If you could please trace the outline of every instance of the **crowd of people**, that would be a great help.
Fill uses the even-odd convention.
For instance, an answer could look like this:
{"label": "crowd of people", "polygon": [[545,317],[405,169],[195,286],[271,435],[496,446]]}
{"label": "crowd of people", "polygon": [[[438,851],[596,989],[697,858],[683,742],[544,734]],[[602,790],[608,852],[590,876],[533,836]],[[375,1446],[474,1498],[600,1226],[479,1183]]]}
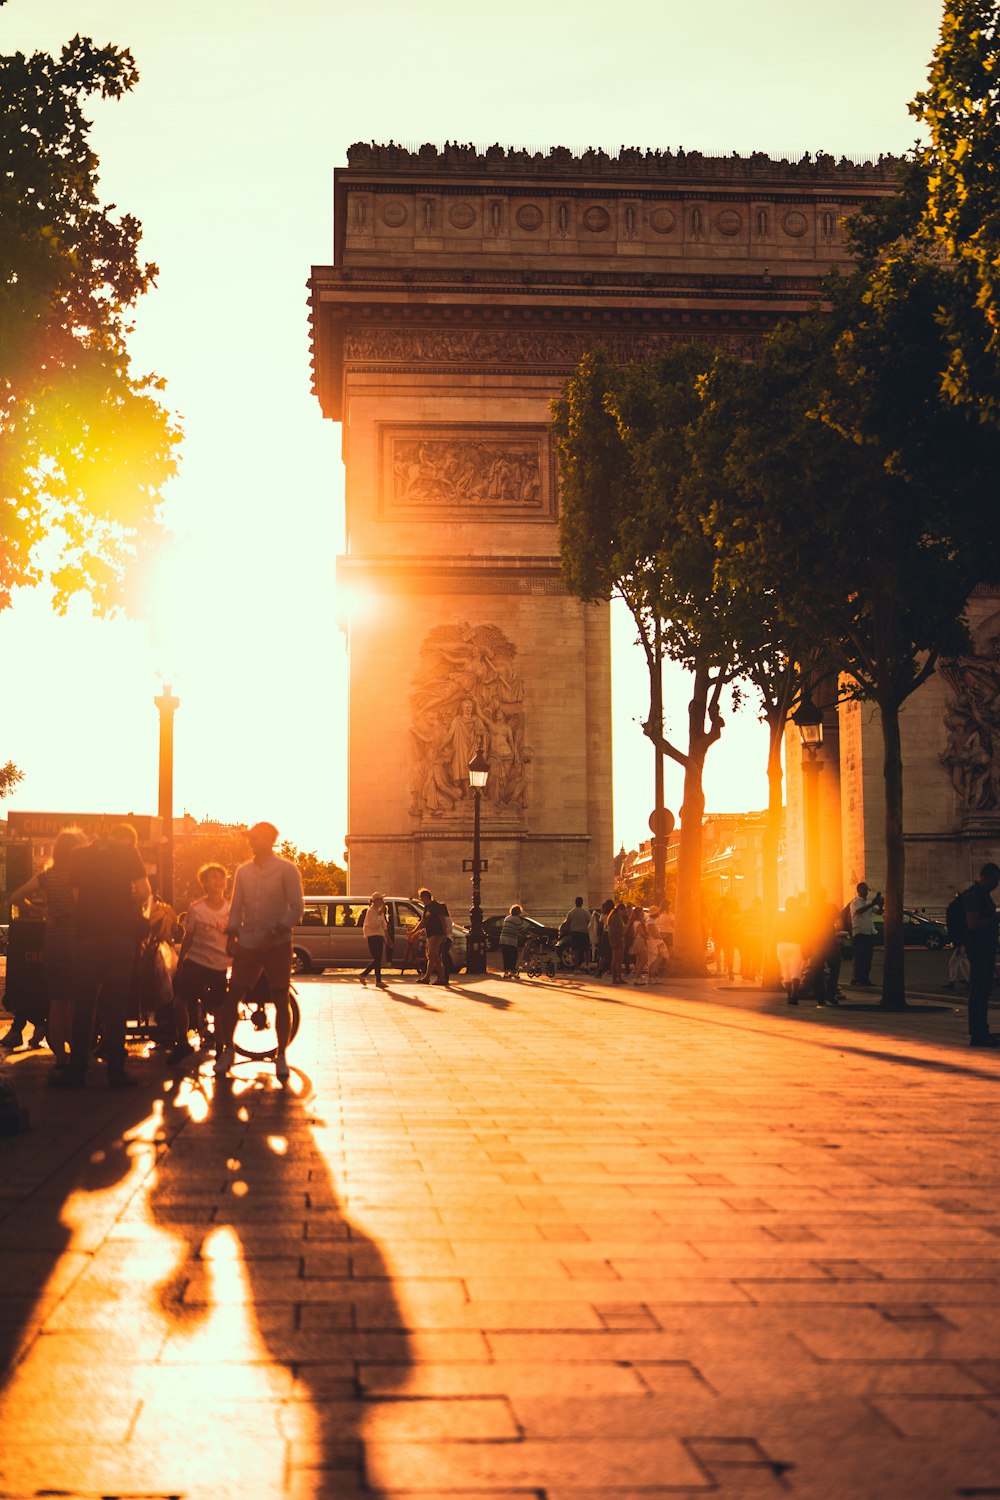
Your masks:
{"label": "crowd of people", "polygon": [[[34,1025],[33,1043],[45,1035],[53,1055],[52,1087],[81,1088],[96,1054],[105,1063],[109,1088],[133,1087],[137,1080],[126,1068],[126,1023],[137,1008],[136,991],[144,983],[143,955],[176,938],[178,923],[173,911],[154,899],[134,828],[125,822],[90,840],[78,828],[64,828],[56,838],[51,863],[12,894],[12,906],[30,915],[43,916],[44,1014],[14,1014],[12,1026],[0,1042],[7,1049],[20,1045],[27,1018]],[[234,1063],[234,1035],[239,1005],[264,978],[274,1007],[276,1037],[275,1074],[280,1081],[288,1080],[289,996],[292,962],[292,928],[301,920],[304,904],[301,878],[295,864],[273,853],[279,831],[264,821],[247,832],[253,858],[238,867],[228,896],[229,872],[217,862],[204,865],[198,873],[202,894],[190,903],[180,925],[182,936],[169,998],[174,1031],[169,1060],[182,1063],[195,1052],[192,1033],[214,1052],[216,1076],[226,1076]],[[210,1039],[203,1021],[211,1018]]]}
{"label": "crowd of people", "polygon": [[[216,1075],[226,1076],[235,1061],[233,1040],[239,1005],[264,981],[275,1012],[275,1076],[287,1080],[293,929],[303,916],[302,880],[294,864],[273,853],[278,830],[262,821],[247,833],[253,857],[236,870],[229,895],[229,872],[219,863],[206,863],[197,874],[201,890],[178,922],[171,910],[155,902],[133,827],[124,823],[91,840],[75,827],[59,832],[50,864],[12,894],[14,907],[44,917],[44,1017],[32,1016],[35,1046],[45,1033],[55,1060],[50,1081],[55,1087],[83,1087],[96,1048],[105,1064],[110,1088],[127,1088],[136,1081],[126,1068],[125,1033],[144,943],[181,938],[169,995],[174,1034],[170,1062],[183,1063],[198,1049],[214,1051]],[[845,933],[849,935],[854,987],[869,988],[881,893],[861,881],[846,907],[792,895],[778,913],[773,930],[774,949],[788,1005],[797,1006],[807,988],[820,1006],[838,1006]],[[565,948],[567,966],[613,984],[643,985],[670,975],[675,923],[669,901],[651,909],[611,898],[592,910],[579,895],[559,927],[556,947]],[[998,926],[993,894],[1000,882],[1000,865],[990,862],[948,908],[949,988],[968,976],[970,1045],[1000,1047],[988,1026],[988,1003],[996,969]],[[730,897],[721,897],[708,924],[716,975],[756,982],[764,971],[764,912],[759,898],[741,913]],[[419,892],[423,917],[407,934],[399,972],[415,967],[421,983],[450,986],[453,923],[448,907],[425,888]],[[384,990],[383,967],[393,953],[391,910],[382,893],[373,892],[362,922],[370,959],[358,977]],[[504,979],[517,979],[526,944],[538,932],[515,902],[503,918],[499,934]],[[20,1046],[27,1015],[18,1012],[0,1047]]]}
{"label": "crowd of people", "polygon": [[[668,901],[660,908],[648,908],[609,898],[597,909],[588,909],[579,895],[559,926],[556,947],[566,949],[570,967],[576,971],[587,970],[596,978],[606,979],[613,984],[634,983],[645,984],[669,974],[674,932],[673,916]],[[522,907],[514,903],[503,920],[499,937],[504,979],[517,979],[524,948],[532,933]]]}

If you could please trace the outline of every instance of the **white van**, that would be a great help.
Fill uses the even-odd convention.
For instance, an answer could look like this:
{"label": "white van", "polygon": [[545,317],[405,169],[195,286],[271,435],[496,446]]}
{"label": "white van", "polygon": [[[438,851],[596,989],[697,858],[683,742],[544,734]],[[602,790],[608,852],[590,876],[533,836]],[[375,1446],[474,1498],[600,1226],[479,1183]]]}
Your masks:
{"label": "white van", "polygon": [[[363,968],[371,956],[362,925],[370,901],[347,896],[309,895],[305,897],[302,922],[293,929],[293,970],[299,974],[317,973],[326,968]],[[408,934],[418,925],[423,915],[422,905],[414,899],[386,896],[386,906],[393,938],[392,951],[384,959],[385,967],[401,962]],[[464,967],[466,956],[466,930],[454,923],[452,961],[456,969]]]}

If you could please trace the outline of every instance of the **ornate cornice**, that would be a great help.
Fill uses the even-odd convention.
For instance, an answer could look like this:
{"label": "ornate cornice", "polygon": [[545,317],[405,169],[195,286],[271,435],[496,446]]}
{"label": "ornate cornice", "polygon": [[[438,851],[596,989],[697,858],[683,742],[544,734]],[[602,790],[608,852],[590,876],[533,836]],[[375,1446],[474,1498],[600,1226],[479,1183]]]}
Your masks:
{"label": "ornate cornice", "polygon": [[578,154],[560,145],[543,152],[493,145],[481,151],[475,146],[448,142],[442,147],[426,143],[414,151],[393,143],[358,143],[347,149],[348,171],[360,173],[440,173],[555,178],[734,181],[742,183],[780,179],[800,183],[830,182],[893,185],[901,165],[900,159],[883,155],[874,160],[837,159],[826,153],[806,154],[798,160],[776,159],[762,152],[716,156],[699,152],[646,150],[623,147],[615,157],[596,147]]}
{"label": "ornate cornice", "polygon": [[353,584],[385,589],[393,594],[462,594],[477,597],[484,591],[489,594],[558,595],[565,593],[558,556],[503,557],[487,556],[442,557],[438,555],[410,556],[405,558],[340,556],[337,560],[337,580],[349,590]]}
{"label": "ornate cornice", "polygon": [[343,359],[346,366],[370,368],[386,365],[440,369],[489,367],[531,373],[538,367],[569,372],[595,343],[603,343],[615,359],[627,362],[652,360],[678,342],[705,341],[738,354],[745,354],[761,339],[762,331],[690,326],[666,332],[649,332],[639,328],[629,332],[597,325],[586,331],[505,328],[475,329],[368,328],[348,329],[343,337]]}

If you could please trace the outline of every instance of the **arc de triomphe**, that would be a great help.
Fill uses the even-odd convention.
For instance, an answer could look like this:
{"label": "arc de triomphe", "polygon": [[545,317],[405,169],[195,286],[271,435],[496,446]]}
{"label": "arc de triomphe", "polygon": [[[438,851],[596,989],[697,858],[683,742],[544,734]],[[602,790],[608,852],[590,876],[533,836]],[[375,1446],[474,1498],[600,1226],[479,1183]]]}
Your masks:
{"label": "arc de triomphe", "polygon": [[356,145],[335,177],[335,264],[313,268],[310,284],[314,387],[325,416],[342,423],[348,548],[338,564],[338,587],[351,600],[348,846],[351,890],[408,893],[426,883],[460,909],[468,889],[472,810],[465,766],[480,742],[492,767],[483,813],[487,910],[522,899],[532,911],[565,911],[578,893],[595,905],[612,889],[612,844],[609,610],[573,600],[559,582],[557,469],[547,431],[550,401],[587,348],[600,339],[623,360],[648,357],[671,341],[697,339],[743,348],[815,302],[822,275],[847,256],[842,223],[864,200],[893,189],[893,164],[805,158],[800,162],[635,151],[531,154],[517,150]]}

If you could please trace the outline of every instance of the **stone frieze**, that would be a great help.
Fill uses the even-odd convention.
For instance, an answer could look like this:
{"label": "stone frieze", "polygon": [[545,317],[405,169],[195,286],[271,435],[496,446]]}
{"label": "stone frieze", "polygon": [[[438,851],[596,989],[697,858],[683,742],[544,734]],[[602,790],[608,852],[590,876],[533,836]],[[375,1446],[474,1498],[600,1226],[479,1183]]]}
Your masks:
{"label": "stone frieze", "polygon": [[344,360],[351,363],[422,363],[467,365],[506,363],[517,365],[535,364],[573,368],[595,343],[603,343],[614,357],[623,361],[649,361],[676,342],[704,341],[742,355],[759,340],[759,334],[711,329],[684,329],[673,332],[611,332],[595,329],[593,333],[557,330],[491,329],[460,330],[392,328],[364,328],[345,331],[343,348]]}
{"label": "stone frieze", "polygon": [[472,439],[442,439],[425,437],[417,439],[392,438],[392,501],[396,508],[443,506],[460,509],[509,504],[526,508],[538,508],[542,499],[541,438],[519,441],[480,441]]}

